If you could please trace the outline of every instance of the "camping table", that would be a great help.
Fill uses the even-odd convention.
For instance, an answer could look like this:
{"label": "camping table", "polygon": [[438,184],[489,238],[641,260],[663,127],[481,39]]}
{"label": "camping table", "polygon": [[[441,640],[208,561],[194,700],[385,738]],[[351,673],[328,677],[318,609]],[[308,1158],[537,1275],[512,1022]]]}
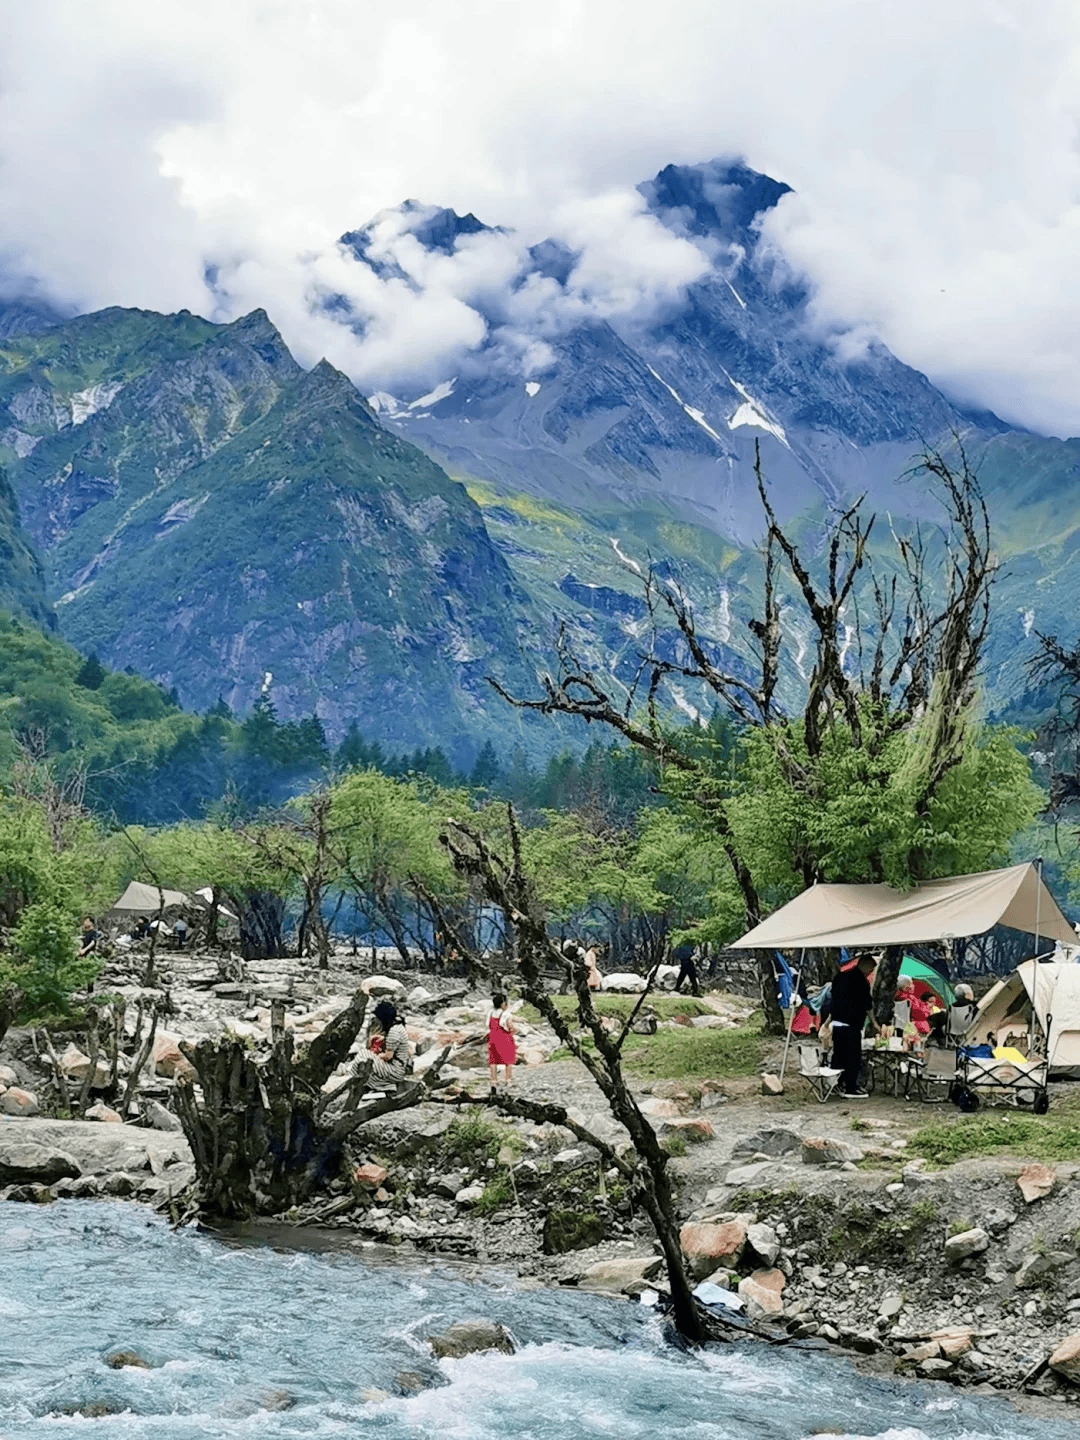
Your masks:
{"label": "camping table", "polygon": [[917,1077],[924,1063],[910,1052],[879,1049],[864,1049],[863,1059],[867,1074],[867,1089],[872,1093],[877,1090],[886,1095],[909,1097],[913,1086],[917,1086]]}

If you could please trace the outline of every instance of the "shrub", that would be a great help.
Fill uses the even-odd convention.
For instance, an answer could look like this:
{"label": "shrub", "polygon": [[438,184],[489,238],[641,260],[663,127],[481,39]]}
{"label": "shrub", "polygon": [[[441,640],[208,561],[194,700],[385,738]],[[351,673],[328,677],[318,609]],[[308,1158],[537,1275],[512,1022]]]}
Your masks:
{"label": "shrub", "polygon": [[71,992],[88,985],[101,969],[101,962],[97,956],[78,957],[74,924],[66,909],[52,901],[42,901],[26,906],[10,936],[13,954],[0,961],[0,984],[13,983],[22,991],[24,998],[20,1018],[27,1019],[48,1011],[67,1013]]}

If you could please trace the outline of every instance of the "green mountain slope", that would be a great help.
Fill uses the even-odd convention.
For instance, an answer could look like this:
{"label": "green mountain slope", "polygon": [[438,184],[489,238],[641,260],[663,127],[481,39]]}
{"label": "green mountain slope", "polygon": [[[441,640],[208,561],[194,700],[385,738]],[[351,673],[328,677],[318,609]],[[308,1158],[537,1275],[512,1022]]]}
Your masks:
{"label": "green mountain slope", "polygon": [[48,630],[56,627],[55,615],[46,598],[43,568],[21,524],[17,500],[5,473],[0,467],[0,609],[21,613]]}
{"label": "green mountain slope", "polygon": [[204,709],[221,697],[242,712],[267,688],[284,719],[317,712],[332,737],[356,717],[365,733],[392,746],[439,743],[464,760],[491,733],[506,743],[507,716],[488,714],[486,676],[492,670],[517,685],[532,681],[521,648],[534,644],[538,621],[528,597],[487,535],[479,510],[464,490],[417,449],[385,430],[351,384],[324,362],[309,373],[300,370],[261,311],[223,328],[191,317],[108,311],[0,346],[0,401],[6,409],[8,452],[27,527],[40,548],[67,638],[115,667],[131,666],[179,694],[185,706]]}

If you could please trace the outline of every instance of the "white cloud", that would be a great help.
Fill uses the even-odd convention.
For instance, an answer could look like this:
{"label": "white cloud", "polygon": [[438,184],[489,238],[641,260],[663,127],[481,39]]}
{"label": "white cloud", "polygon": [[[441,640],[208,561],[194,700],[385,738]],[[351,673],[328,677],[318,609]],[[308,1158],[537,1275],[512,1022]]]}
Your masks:
{"label": "white cloud", "polygon": [[[701,262],[698,247],[664,232],[642,213],[632,187],[664,165],[734,154],[796,187],[769,222],[768,234],[816,287],[818,316],[850,354],[872,333],[959,397],[1051,433],[1080,433],[1080,288],[1075,264],[1080,228],[1080,162],[1074,142],[1080,93],[1080,8],[1062,0],[766,0],[672,0],[557,0],[534,8],[492,0],[398,0],[392,8],[365,0],[154,0],[39,0],[3,9],[0,28],[0,268],[10,276],[35,276],[55,299],[80,306],[128,304],[234,314],[262,303],[304,360],[326,356],[365,384],[412,372],[432,375],[491,338],[482,315],[499,311],[499,341],[533,372],[545,364],[544,345],[574,313],[616,317],[667,305]],[[335,237],[411,195],[517,229],[516,237],[476,236],[451,257],[412,255],[401,235],[386,238],[411,279],[379,284],[335,246]],[[567,301],[557,310],[550,284],[505,290],[523,246],[558,232],[583,253]],[[315,295],[344,293],[368,322],[362,338],[310,307]],[[226,301],[206,289],[204,263],[219,265]]]}

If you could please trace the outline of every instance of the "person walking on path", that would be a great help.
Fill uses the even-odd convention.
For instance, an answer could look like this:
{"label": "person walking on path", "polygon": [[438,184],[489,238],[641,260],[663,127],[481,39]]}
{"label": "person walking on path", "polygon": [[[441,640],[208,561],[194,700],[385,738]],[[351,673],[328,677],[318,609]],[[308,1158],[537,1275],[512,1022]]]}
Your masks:
{"label": "person walking on path", "polygon": [[871,989],[868,977],[877,963],[872,955],[865,954],[854,957],[843,964],[831,984],[831,1017],[833,1046],[832,1065],[843,1072],[839,1087],[842,1093],[851,1098],[863,1098],[869,1093],[860,1088],[859,1081],[862,1064],[862,1037],[867,1017],[872,1009]]}
{"label": "person walking on path", "polygon": [[509,1085],[511,1078],[511,1069],[517,1060],[512,1017],[507,1007],[507,996],[497,992],[493,996],[493,1008],[488,1017],[488,1050],[490,1082],[493,1089],[497,1084],[498,1065],[503,1065],[505,1083]]}
{"label": "person walking on path", "polygon": [[684,979],[688,979],[690,984],[690,991],[693,996],[700,997],[701,993],[695,963],[695,947],[691,944],[682,944],[674,949],[672,959],[678,961],[680,968],[674,987],[676,993],[681,990]]}

